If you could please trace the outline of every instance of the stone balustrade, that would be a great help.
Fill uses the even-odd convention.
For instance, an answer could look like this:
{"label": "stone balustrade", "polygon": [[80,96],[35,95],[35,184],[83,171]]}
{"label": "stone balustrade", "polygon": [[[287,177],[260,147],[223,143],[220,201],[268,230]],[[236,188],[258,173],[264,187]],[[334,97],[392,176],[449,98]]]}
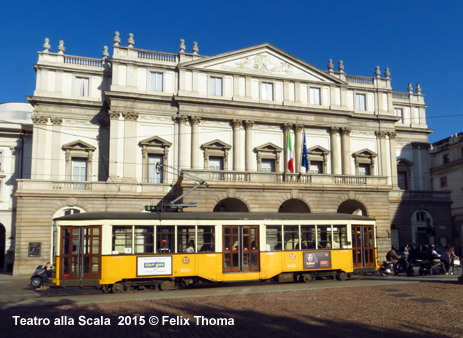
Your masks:
{"label": "stone balustrade", "polygon": [[352,83],[358,84],[373,85],[374,83],[374,78],[370,77],[356,76],[350,75],[346,75],[346,81]]}
{"label": "stone balustrade", "polygon": [[101,59],[92,58],[75,56],[71,56],[65,55],[64,58],[64,62],[65,64],[69,64],[86,67],[103,67],[103,60]]}
{"label": "stone balustrade", "polygon": [[170,53],[166,53],[151,51],[137,49],[137,54],[139,59],[148,60],[160,61],[176,63],[178,62],[178,56],[175,54]]}

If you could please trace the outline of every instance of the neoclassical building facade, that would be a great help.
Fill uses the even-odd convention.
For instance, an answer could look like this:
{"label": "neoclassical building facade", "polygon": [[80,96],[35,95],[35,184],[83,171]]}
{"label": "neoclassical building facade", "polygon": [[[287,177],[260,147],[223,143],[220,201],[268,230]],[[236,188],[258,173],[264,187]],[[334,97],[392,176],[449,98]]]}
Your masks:
{"label": "neoclassical building facade", "polygon": [[[171,200],[194,187],[201,179],[207,183],[184,197],[183,202],[195,201],[197,208],[186,208],[184,212],[214,211],[344,213],[362,214],[376,219],[375,244],[381,258],[393,242],[430,241],[423,237],[421,223],[412,222],[415,213],[425,212],[426,219],[451,227],[449,194],[432,192],[429,176],[428,128],[426,122],[426,105],[419,85],[404,92],[393,91],[388,67],[382,74],[378,66],[371,77],[348,75],[341,60],[336,67],[330,59],[327,70],[319,69],[270,44],[263,44],[213,56],[201,56],[196,42],[189,53],[182,39],[177,53],[165,53],[136,48],[133,34],[129,35],[127,46],[122,46],[120,36],[116,31],[111,58],[106,45],[101,59],[66,55],[64,43],[60,41],[57,52],[52,52],[47,38],[36,65],[37,87],[29,101],[34,107],[34,129],[31,179],[20,180],[18,184],[18,210],[15,274],[28,274],[38,261],[52,256],[53,218],[66,213],[98,211],[145,211],[145,206]],[[30,256],[31,243],[40,243],[41,257]],[[287,168],[290,147],[295,158],[294,173]],[[308,164],[302,162],[303,149],[307,149]],[[445,228],[438,235],[447,238],[450,234]]]}

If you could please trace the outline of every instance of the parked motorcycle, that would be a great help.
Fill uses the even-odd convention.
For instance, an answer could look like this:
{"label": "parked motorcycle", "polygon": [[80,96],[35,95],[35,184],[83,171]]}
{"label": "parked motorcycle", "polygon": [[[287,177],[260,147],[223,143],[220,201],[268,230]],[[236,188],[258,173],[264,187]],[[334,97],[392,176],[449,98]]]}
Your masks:
{"label": "parked motorcycle", "polygon": [[38,266],[33,274],[30,279],[31,281],[31,285],[36,288],[41,286],[44,282],[46,282],[51,278],[52,274],[52,266],[51,268],[49,261],[48,263],[41,265]]}
{"label": "parked motorcycle", "polygon": [[396,264],[395,264],[389,261],[383,261],[383,263],[380,267],[379,269],[379,273],[383,276],[396,275],[400,273],[405,273],[409,276],[413,276],[414,272],[413,267],[409,264],[407,260],[403,259],[402,259]]}

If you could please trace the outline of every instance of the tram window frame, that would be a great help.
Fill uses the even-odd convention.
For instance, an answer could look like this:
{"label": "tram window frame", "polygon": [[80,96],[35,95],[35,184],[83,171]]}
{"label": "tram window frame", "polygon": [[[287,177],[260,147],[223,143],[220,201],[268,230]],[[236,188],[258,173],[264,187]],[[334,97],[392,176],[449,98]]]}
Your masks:
{"label": "tram window frame", "polygon": [[[267,251],[282,251],[282,226],[280,225],[274,226],[276,225],[267,225],[266,228],[266,239]],[[271,239],[271,237],[275,237],[276,239],[275,240]]]}
{"label": "tram window frame", "polygon": [[[168,253],[175,252],[175,226],[157,226],[156,229],[156,245],[157,253],[163,254],[164,253]],[[162,243],[165,239],[166,243],[166,246],[163,246]],[[165,233],[164,230],[168,230]]]}
{"label": "tram window frame", "polygon": [[308,248],[306,249],[315,249],[316,247],[316,226],[314,225],[301,225],[301,243],[306,240]]}
{"label": "tram window frame", "polygon": [[[112,226],[112,254],[132,254],[133,238],[133,226],[131,225],[129,226],[124,225],[120,226]],[[115,243],[119,240],[123,240],[124,243]],[[123,249],[122,253],[118,248],[123,246],[124,251]],[[117,230],[125,230],[125,231],[118,233]]]}
{"label": "tram window frame", "polygon": [[347,231],[347,225],[333,225],[332,228],[332,249],[343,249],[348,248]]}
{"label": "tram window frame", "polygon": [[[331,250],[332,248],[332,237],[333,239],[332,232],[333,226],[331,225],[317,225],[317,249],[326,249]],[[326,236],[321,235],[326,233]],[[320,238],[325,237],[325,240]],[[322,230],[327,229],[324,231]]]}
{"label": "tram window frame", "polygon": [[299,226],[297,225],[284,225],[283,229],[284,239],[284,250],[288,251],[297,250],[298,250],[299,246]]}
{"label": "tram window frame", "polygon": [[[215,226],[198,226],[197,229],[197,243],[198,252],[215,252]],[[210,232],[206,232],[205,230],[209,230],[210,228]]]}
{"label": "tram window frame", "polygon": [[[144,224],[139,226],[134,226],[134,253],[137,254],[154,253],[154,227],[149,225],[145,226]],[[147,230],[146,233],[138,231],[140,230]],[[142,243],[138,243],[141,239]],[[142,250],[138,250],[141,246]]]}
{"label": "tram window frame", "polygon": [[[196,252],[196,233],[195,226],[186,226],[180,225],[182,226],[177,226],[177,252],[180,253],[185,253],[188,246],[188,244],[192,239],[194,242],[194,252]],[[182,231],[186,229],[186,232]]]}

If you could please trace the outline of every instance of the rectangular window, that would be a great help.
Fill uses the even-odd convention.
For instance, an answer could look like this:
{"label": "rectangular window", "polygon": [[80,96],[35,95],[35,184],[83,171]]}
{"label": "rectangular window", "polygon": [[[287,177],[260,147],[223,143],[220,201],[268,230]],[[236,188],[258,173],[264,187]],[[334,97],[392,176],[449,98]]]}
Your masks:
{"label": "rectangular window", "polygon": [[443,164],[446,164],[450,162],[449,155],[450,154],[446,154],[444,155],[443,156]]}
{"label": "rectangular window", "polygon": [[222,78],[214,77],[210,77],[210,94],[214,96],[222,96]]}
{"label": "rectangular window", "polygon": [[271,159],[262,159],[261,166],[261,171],[264,172],[275,172],[275,160]]}
{"label": "rectangular window", "polygon": [[399,118],[399,123],[403,123],[403,109],[399,108],[395,108],[397,109],[394,109],[394,112],[395,116]]}
{"label": "rectangular window", "polygon": [[315,244],[316,240],[315,235],[315,226],[301,226],[301,245],[302,243],[301,249],[315,249]]}
{"label": "rectangular window", "polygon": [[309,170],[311,174],[322,174],[323,172],[323,162],[319,161],[310,161]]}
{"label": "rectangular window", "polygon": [[401,171],[399,171],[398,174],[398,183],[399,189],[406,190],[407,190],[408,182],[407,176],[407,172]]}
{"label": "rectangular window", "polygon": [[198,226],[197,233],[197,247],[200,253],[201,252],[215,252],[215,238],[214,227],[212,226]]}
{"label": "rectangular window", "polygon": [[441,188],[447,187],[447,178],[445,177],[441,177],[440,180],[440,184]]}
{"label": "rectangular window", "polygon": [[371,175],[370,170],[370,165],[368,164],[359,164],[359,171],[358,175],[363,176],[367,176]]}
{"label": "rectangular window", "polygon": [[364,94],[356,94],[356,108],[357,110],[366,111],[366,95]]}
{"label": "rectangular window", "polygon": [[333,226],[333,249],[347,248],[348,247],[347,240],[347,226],[342,225],[340,226]]}
{"label": "rectangular window", "polygon": [[112,246],[112,250],[114,254],[132,254],[132,226],[113,226],[113,231],[112,235],[113,237]]}
{"label": "rectangular window", "polygon": [[157,248],[158,253],[167,253],[174,252],[175,246],[175,227],[173,226],[161,226],[156,228],[156,232]]}
{"label": "rectangular window", "polygon": [[163,73],[158,73],[155,72],[151,73],[151,90],[158,92],[162,92],[163,90]]}
{"label": "rectangular window", "polygon": [[76,77],[76,86],[77,96],[86,97],[90,96],[89,95],[89,78]]}
{"label": "rectangular window", "polygon": [[320,88],[310,88],[310,104],[315,105],[320,105]]}
{"label": "rectangular window", "polygon": [[209,169],[212,170],[223,170],[223,157],[216,157],[210,156],[209,159]]}
{"label": "rectangular window", "polygon": [[326,248],[327,249],[331,249],[332,247],[332,230],[331,226],[330,226],[321,225],[317,226],[317,234],[318,240],[317,249],[322,249]]}
{"label": "rectangular window", "polygon": [[134,250],[136,254],[153,253],[154,251],[154,233],[153,226],[136,226],[134,232]]}
{"label": "rectangular window", "polygon": [[178,226],[177,229],[177,252],[180,253],[193,253],[196,251],[195,242],[195,230],[194,226]]}
{"label": "rectangular window", "polygon": [[271,101],[273,101],[273,83],[262,82],[261,86],[262,94],[261,96],[262,100]]}
{"label": "rectangular window", "polygon": [[154,154],[149,154],[148,157],[148,169],[147,174],[148,172],[147,181],[149,183],[162,183],[163,181],[163,170],[158,171],[156,167],[157,163],[163,163],[163,157],[162,155]]}
{"label": "rectangular window", "polygon": [[298,250],[299,248],[299,233],[298,226],[286,226],[285,224],[284,229],[284,241],[285,247],[284,245],[285,250]]}
{"label": "rectangular window", "polygon": [[71,180],[74,181],[87,181],[87,159],[76,158],[72,158],[72,175]]}
{"label": "rectangular window", "polygon": [[281,232],[281,226],[267,226],[266,233],[266,240],[267,246],[266,250],[269,251],[277,251],[282,250],[282,246],[281,239],[282,239]]}

